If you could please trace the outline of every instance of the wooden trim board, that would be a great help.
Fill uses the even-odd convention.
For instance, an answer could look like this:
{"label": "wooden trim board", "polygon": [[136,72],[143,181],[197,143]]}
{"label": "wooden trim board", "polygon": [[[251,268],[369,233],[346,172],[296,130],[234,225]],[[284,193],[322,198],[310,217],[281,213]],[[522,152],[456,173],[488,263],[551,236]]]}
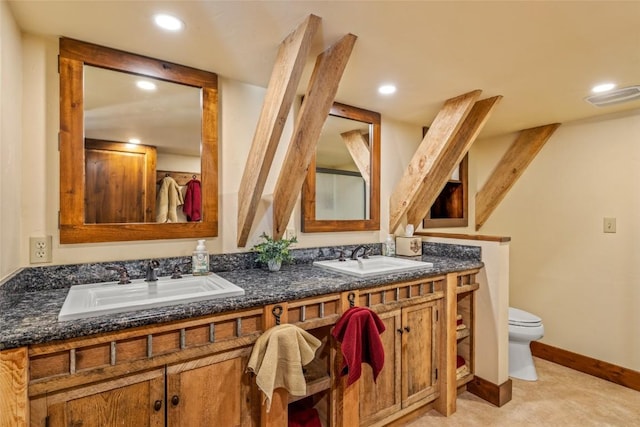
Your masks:
{"label": "wooden trim board", "polygon": [[594,376],[614,383],[640,392],[640,372],[626,368],[566,350],[535,341],[530,344],[532,355],[551,362]]}
{"label": "wooden trim board", "polygon": [[416,232],[413,234],[417,236],[428,237],[435,237],[456,239],[473,240],[479,241],[502,242],[510,242],[512,237],[502,236],[478,235],[455,233],[426,232]]}
{"label": "wooden trim board", "polygon": [[466,386],[469,392],[496,406],[500,407],[512,400],[512,380],[510,379],[499,385],[490,382],[479,377],[475,376]]}

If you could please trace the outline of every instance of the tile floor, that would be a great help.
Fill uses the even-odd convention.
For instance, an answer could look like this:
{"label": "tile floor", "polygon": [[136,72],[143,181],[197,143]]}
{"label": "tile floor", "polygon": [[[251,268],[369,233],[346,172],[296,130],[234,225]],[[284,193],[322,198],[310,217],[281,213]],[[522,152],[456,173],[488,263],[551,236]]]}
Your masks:
{"label": "tile floor", "polygon": [[589,426],[640,427],[640,392],[537,358],[535,359],[539,380],[534,382],[513,379],[513,399],[500,409],[465,391],[458,397],[456,413],[449,417],[444,417],[433,410],[408,424],[407,427],[456,426],[466,427],[481,426],[549,426],[554,427],[577,426],[585,427]]}

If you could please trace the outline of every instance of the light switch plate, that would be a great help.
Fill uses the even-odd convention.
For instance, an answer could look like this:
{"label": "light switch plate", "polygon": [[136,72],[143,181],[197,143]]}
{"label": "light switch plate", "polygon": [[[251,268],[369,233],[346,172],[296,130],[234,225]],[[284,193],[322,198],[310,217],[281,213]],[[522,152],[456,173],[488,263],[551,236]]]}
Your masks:
{"label": "light switch plate", "polygon": [[603,232],[606,233],[616,233],[616,218],[611,218],[605,217],[603,223]]}

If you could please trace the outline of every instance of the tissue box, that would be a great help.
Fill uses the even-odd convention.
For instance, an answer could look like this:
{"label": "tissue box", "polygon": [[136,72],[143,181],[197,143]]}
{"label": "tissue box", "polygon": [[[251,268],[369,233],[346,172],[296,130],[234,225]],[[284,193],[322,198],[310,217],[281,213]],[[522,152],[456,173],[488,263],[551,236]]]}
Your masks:
{"label": "tissue box", "polygon": [[422,241],[420,237],[405,237],[398,236],[396,239],[396,254],[402,256],[422,256]]}

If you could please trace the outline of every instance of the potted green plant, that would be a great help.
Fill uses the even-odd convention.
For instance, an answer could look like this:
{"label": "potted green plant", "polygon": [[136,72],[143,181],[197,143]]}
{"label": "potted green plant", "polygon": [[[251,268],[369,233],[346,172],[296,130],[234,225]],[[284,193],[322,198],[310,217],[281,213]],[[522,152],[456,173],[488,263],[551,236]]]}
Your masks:
{"label": "potted green plant", "polygon": [[252,249],[257,255],[256,261],[261,262],[267,265],[270,271],[277,271],[280,269],[282,262],[288,262],[292,260],[290,253],[289,246],[294,243],[298,243],[295,236],[289,239],[283,239],[275,240],[264,232],[259,236],[264,239],[264,242],[254,245]]}

